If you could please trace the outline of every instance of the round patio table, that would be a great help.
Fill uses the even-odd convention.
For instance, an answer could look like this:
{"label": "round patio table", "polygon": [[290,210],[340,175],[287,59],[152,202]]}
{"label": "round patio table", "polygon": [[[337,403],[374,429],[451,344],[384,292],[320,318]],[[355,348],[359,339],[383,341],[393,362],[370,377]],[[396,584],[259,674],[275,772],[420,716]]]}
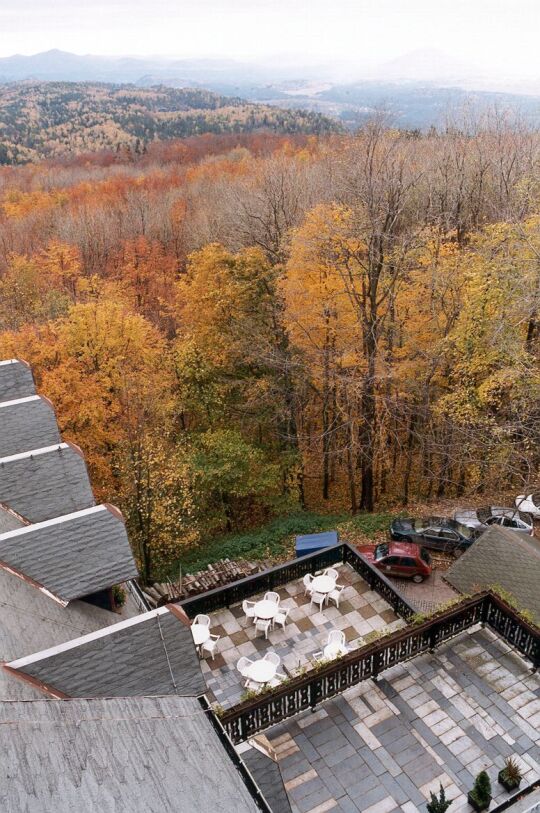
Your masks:
{"label": "round patio table", "polygon": [[279,604],[275,602],[267,600],[261,600],[255,604],[254,610],[255,618],[266,620],[274,618],[279,611]]}
{"label": "round patio table", "polygon": [[246,671],[248,678],[258,683],[264,684],[270,681],[275,675],[277,671],[277,666],[265,659],[259,659],[251,664]]}
{"label": "round patio table", "polygon": [[315,592],[326,595],[334,590],[336,585],[336,581],[333,577],[325,575],[321,575],[315,577],[310,584],[310,588],[311,592]]}
{"label": "round patio table", "polygon": [[191,630],[195,645],[200,646],[208,640],[210,636],[210,630],[208,626],[200,624],[191,624]]}

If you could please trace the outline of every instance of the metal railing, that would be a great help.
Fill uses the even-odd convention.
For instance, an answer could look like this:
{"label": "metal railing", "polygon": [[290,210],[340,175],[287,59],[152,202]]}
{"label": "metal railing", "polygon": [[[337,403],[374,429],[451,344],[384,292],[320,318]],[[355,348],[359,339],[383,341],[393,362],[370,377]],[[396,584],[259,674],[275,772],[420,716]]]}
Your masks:
{"label": "metal railing", "polygon": [[140,612],[145,613],[152,609],[145,597],[143,592],[138,584],[135,580],[128,580],[125,584]]}
{"label": "metal railing", "polygon": [[350,545],[345,542],[291,561],[202,594],[179,602],[189,617],[192,618],[199,613],[209,613],[238,603],[255,595],[299,579],[308,573],[312,574],[317,571],[339,563],[346,563],[352,566],[369,585],[371,589],[380,594],[390,605],[400,617],[408,619],[417,611],[415,606],[402,596],[392,583],[379,571]]}
{"label": "metal railing", "polygon": [[221,721],[231,740],[236,744],[287,718],[309,709],[313,709],[320,703],[369,678],[375,678],[386,669],[434,649],[459,633],[480,623],[487,624],[532,663],[534,670],[540,666],[540,630],[527,622],[497,596],[490,592],[485,592],[467,599],[421,624],[408,626],[303,675],[293,678],[271,692],[246,701],[224,712]]}

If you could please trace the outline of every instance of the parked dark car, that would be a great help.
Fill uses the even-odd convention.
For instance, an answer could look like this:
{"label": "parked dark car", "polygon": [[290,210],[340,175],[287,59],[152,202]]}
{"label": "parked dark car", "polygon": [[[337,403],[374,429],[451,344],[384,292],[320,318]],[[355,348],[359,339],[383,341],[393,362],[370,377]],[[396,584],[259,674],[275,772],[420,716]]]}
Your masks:
{"label": "parked dark car", "polygon": [[398,518],[393,521],[390,528],[390,535],[393,540],[413,542],[435,550],[452,553],[466,550],[480,534],[479,530],[466,527],[450,518],[438,517],[429,517],[427,518]]}
{"label": "parked dark car", "polygon": [[391,541],[381,543],[376,546],[358,546],[358,551],[378,569],[387,575],[405,578],[411,578],[415,583],[420,583],[431,574],[431,558],[427,550],[416,544],[412,543]]}

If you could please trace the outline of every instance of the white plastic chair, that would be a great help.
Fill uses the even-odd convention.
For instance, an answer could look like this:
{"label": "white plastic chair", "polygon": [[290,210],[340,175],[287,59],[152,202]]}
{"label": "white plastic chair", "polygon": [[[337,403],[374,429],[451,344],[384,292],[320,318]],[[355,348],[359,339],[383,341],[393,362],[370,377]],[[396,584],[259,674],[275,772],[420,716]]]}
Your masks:
{"label": "white plastic chair", "polygon": [[270,628],[271,624],[271,619],[256,619],[255,626],[257,631],[261,631],[265,633],[265,638],[268,639],[268,632]]}
{"label": "white plastic chair", "polygon": [[255,619],[255,607],[256,603],[247,600],[243,600],[242,606],[244,613],[247,619]]}
{"label": "white plastic chair", "polygon": [[337,585],[337,583],[335,587],[328,595],[328,599],[334,602],[339,609],[339,604],[342,594],[343,590],[345,589],[345,585]]}
{"label": "white plastic chair", "polygon": [[319,605],[320,612],[323,608],[326,597],[325,595],[315,591],[311,593],[311,599],[310,603],[314,603]]}
{"label": "white plastic chair", "polygon": [[201,653],[207,652],[214,660],[216,648],[220,637],[221,636],[217,635],[211,634],[209,638],[201,646]]}
{"label": "white plastic chair", "polygon": [[270,591],[265,594],[264,599],[264,600],[273,602],[279,605],[280,601],[280,597],[278,593],[276,592]]}
{"label": "white plastic chair", "polygon": [[237,669],[243,677],[248,677],[249,668],[252,664],[254,662],[245,656],[242,656],[238,661],[236,667]]}
{"label": "white plastic chair", "polygon": [[275,677],[271,679],[271,680],[268,685],[272,688],[274,688],[280,685],[283,681],[287,679],[286,675],[281,673],[276,673]]}
{"label": "white plastic chair", "polygon": [[312,583],[314,577],[310,574],[308,573],[303,576],[304,591],[304,595],[311,593],[311,581]]}
{"label": "white plastic chair", "polygon": [[265,660],[271,663],[277,667],[281,664],[281,660],[280,656],[276,653],[269,651],[271,652],[268,652],[264,655],[263,660]]}
{"label": "white plastic chair", "polygon": [[196,624],[209,627],[211,622],[209,617],[208,616],[203,614],[200,614],[195,617],[193,623]]}
{"label": "white plastic chair", "polygon": [[337,580],[339,576],[338,571],[333,568],[329,567],[331,568],[327,568],[324,572],[324,576],[325,575],[334,579]]}
{"label": "white plastic chair", "polygon": [[251,679],[247,679],[244,685],[245,689],[257,691],[261,689],[261,684],[258,682]]}
{"label": "white plastic chair", "polygon": [[346,642],[345,635],[342,630],[331,630],[328,635],[327,645],[337,644],[341,647],[344,647]]}
{"label": "white plastic chair", "polygon": [[279,612],[274,616],[273,620],[274,626],[276,623],[281,625],[284,630],[284,628],[286,623],[290,612],[290,608],[281,608]]}

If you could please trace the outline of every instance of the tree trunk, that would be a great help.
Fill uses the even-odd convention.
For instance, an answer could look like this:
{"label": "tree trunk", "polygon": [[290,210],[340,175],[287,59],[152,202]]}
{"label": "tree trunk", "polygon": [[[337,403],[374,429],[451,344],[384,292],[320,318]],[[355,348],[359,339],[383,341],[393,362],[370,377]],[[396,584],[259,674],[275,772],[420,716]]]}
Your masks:
{"label": "tree trunk", "polygon": [[414,412],[410,417],[407,440],[407,450],[406,467],[404,475],[403,487],[402,504],[407,505],[409,497],[409,491],[410,477],[412,468],[414,441],[414,434],[416,423],[416,415]]}

